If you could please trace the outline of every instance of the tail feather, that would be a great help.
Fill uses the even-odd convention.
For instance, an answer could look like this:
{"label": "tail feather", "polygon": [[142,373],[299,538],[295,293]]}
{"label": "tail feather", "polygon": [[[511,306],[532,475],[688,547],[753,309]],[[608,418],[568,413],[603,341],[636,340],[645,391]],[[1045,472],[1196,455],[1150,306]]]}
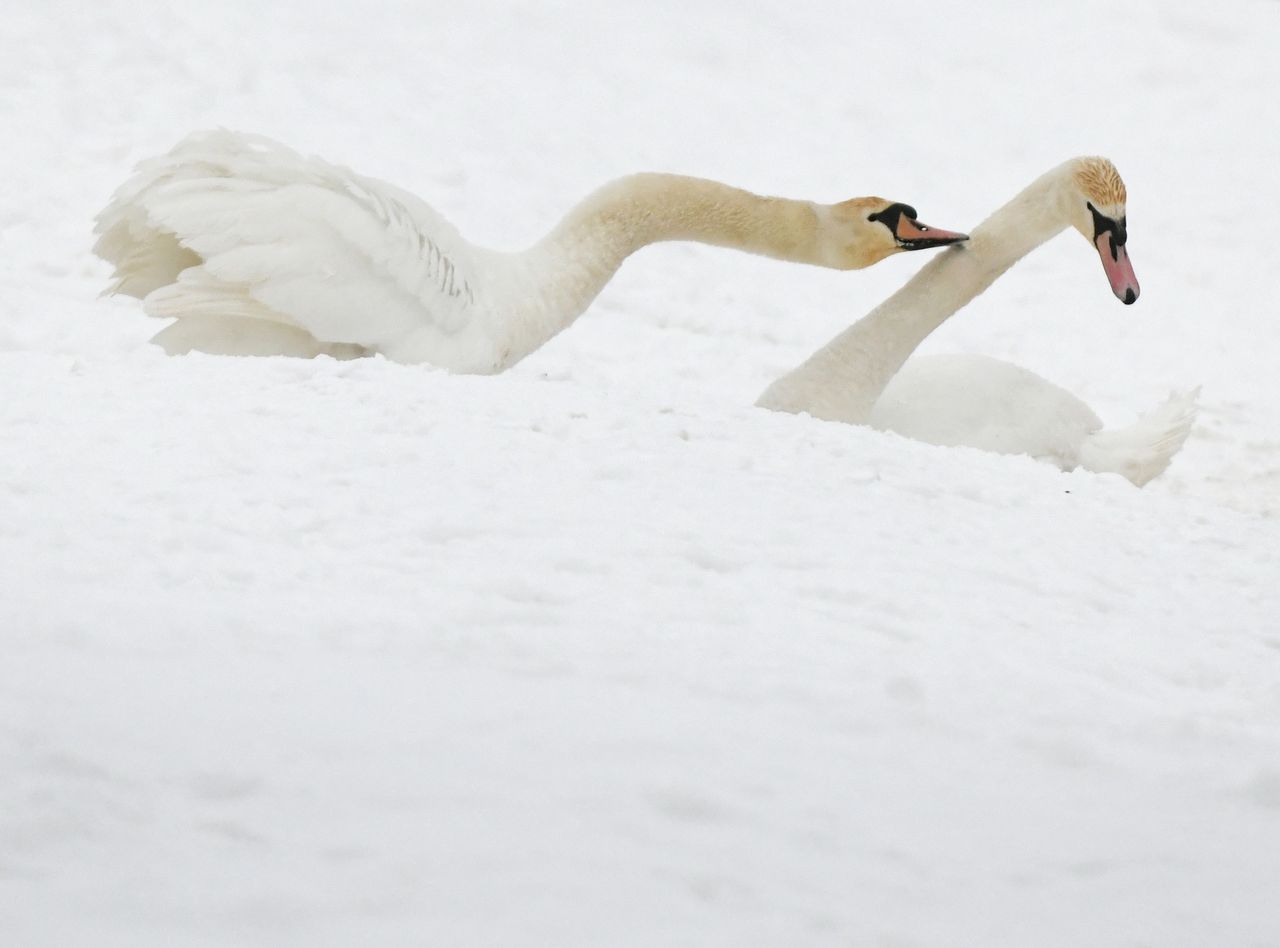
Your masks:
{"label": "tail feather", "polygon": [[1198,411],[1197,401],[1200,391],[1198,387],[1190,391],[1171,394],[1166,401],[1127,427],[1101,430],[1090,435],[1082,442],[1079,454],[1080,466],[1092,471],[1119,473],[1140,488],[1165,471],[1188,437]]}
{"label": "tail feather", "polygon": [[[172,227],[162,223],[155,212],[161,201],[192,188],[262,188],[262,182],[279,178],[270,158],[284,156],[303,161],[292,152],[268,139],[220,130],[190,134],[167,154],[141,162],[95,219],[95,254],[114,266],[114,279],[103,295],[122,294],[142,299],[155,290],[175,283],[180,273],[201,263],[201,255],[180,243]],[[244,182],[235,177],[237,172],[248,175]]]}
{"label": "tail feather", "polygon": [[252,298],[247,287],[223,282],[207,272],[204,266],[196,266],[184,270],[176,280],[149,293],[144,300],[144,310],[148,315],[160,318],[199,316],[222,316],[261,319],[272,322],[289,323],[288,319],[271,311]]}
{"label": "tail feather", "polygon": [[199,256],[181,245],[173,235],[162,231],[137,229],[128,234],[110,231],[101,238],[95,248],[95,253],[114,264],[114,278],[102,295],[120,294],[142,299],[155,290],[173,283],[182,272],[202,262]]}
{"label": "tail feather", "polygon": [[113,265],[113,280],[102,295],[121,294],[143,299],[152,291],[173,282],[183,270],[200,263],[199,256],[181,245],[174,234],[155,225],[148,214],[147,203],[153,192],[173,177],[175,171],[169,164],[154,160],[141,164],[134,176],[119,189],[111,201],[96,217],[95,230],[98,238],[93,248],[94,254]]}

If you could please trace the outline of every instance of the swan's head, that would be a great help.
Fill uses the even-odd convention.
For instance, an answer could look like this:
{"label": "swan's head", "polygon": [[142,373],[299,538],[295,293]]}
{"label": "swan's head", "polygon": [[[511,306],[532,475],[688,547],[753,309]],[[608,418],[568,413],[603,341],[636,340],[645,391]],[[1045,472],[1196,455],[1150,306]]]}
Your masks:
{"label": "swan's head", "polygon": [[1094,245],[1099,255],[1114,294],[1126,304],[1132,304],[1138,297],[1140,289],[1127,252],[1126,188],[1117,170],[1109,160],[1099,157],[1087,157],[1074,160],[1071,179],[1076,193],[1070,196],[1071,206],[1068,211],[1074,227]]}
{"label": "swan's head", "polygon": [[876,197],[862,197],[829,206],[823,234],[831,265],[841,269],[861,269],[872,265],[895,253],[946,246],[969,239],[966,234],[933,228],[920,222],[914,207]]}

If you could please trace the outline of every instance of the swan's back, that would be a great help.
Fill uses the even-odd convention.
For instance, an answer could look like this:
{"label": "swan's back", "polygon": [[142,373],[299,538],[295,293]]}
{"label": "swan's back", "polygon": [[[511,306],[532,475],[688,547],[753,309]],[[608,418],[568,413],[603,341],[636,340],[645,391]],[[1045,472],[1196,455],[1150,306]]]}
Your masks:
{"label": "swan's back", "polygon": [[323,344],[354,345],[406,361],[428,360],[449,368],[484,372],[501,342],[495,341],[475,277],[483,256],[423,201],[395,187],[298,153],[264,137],[221,130],[190,135],[165,156],[143,162],[98,217],[96,253],[115,266],[113,291],[139,297],[150,315],[244,324],[244,320],[263,320],[295,328]]}
{"label": "swan's back", "polygon": [[1002,454],[1026,454],[1053,462],[1066,469],[1077,467],[1081,442],[1103,426],[1098,416],[1074,394],[1019,366],[982,355],[955,355],[918,356],[908,360],[893,378],[873,408],[868,421],[871,426],[941,446],[968,446]]}

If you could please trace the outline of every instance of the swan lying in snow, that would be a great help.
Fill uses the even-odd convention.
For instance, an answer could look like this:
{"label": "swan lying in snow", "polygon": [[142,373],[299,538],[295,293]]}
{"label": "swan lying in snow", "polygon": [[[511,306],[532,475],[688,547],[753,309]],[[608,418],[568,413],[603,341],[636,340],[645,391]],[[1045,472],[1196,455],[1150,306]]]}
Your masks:
{"label": "swan lying in snow", "polygon": [[397,361],[432,364],[457,372],[494,373],[508,368],[561,331],[582,313],[629,255],[650,242],[692,240],[839,270],[864,268],[900,251],[942,246],[966,239],[965,235],[926,227],[908,205],[867,197],[832,205],[759,196],[714,182],[662,174],[640,174],[608,183],[574,208],[544,239],[522,253],[500,253],[471,245],[435,211],[411,193],[293,151],[265,137],[213,131],[193,134],[164,156],[143,162],[97,218],[95,252],[116,267],[111,291],[141,298],[147,314],[177,319],[152,340],[173,354],[195,350],[242,355],[355,356],[377,352]]}
{"label": "swan lying in snow", "polygon": [[1164,471],[1187,438],[1196,414],[1197,390],[1173,395],[1128,427],[1106,430],[1094,411],[1072,393],[1022,367],[986,356],[955,354],[911,358],[893,378],[867,418],[870,426],[943,447],[962,445],[1002,454],[1026,454],[1068,470],[1081,467],[1095,472],[1117,472],[1140,487]]}
{"label": "swan lying in snow", "polygon": [[1071,225],[1096,247],[1115,296],[1130,305],[1138,298],[1139,287],[1128,257],[1125,185],[1113,165],[1102,157],[1075,158],[1044,174],[975,229],[968,243],[939,255],[894,294],[796,368],[769,385],[756,404],[785,412],[807,412],[818,418],[872,426],[940,445],[964,445],[1003,453],[1031,455],[1063,467],[1120,473],[1140,487],[1163,471],[1186,440],[1195,417],[1198,390],[1176,395],[1129,427],[1107,430],[1089,407],[1072,394],[1025,369],[989,358],[957,356],[907,360],[928,334],[983,291],[1023,256]]}

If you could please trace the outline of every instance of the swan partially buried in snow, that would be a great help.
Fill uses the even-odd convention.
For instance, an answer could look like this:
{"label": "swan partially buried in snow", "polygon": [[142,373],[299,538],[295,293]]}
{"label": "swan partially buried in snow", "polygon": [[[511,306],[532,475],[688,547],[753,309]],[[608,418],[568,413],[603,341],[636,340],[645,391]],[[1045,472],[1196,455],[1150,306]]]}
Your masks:
{"label": "swan partially buried in snow", "polygon": [[930,333],[989,286],[1023,256],[1068,227],[1074,227],[1095,247],[1116,298],[1130,305],[1138,299],[1139,286],[1127,253],[1126,187],[1112,163],[1103,157],[1073,159],[1044,174],[975,229],[969,241],[938,256],[888,299],[793,370],[771,384],[756,404],[773,410],[810,413],[818,418],[872,426],[943,446],[963,445],[1001,453],[1030,455],[1068,469],[1119,473],[1140,487],[1164,471],[1185,442],[1195,417],[1197,390],[1176,394],[1128,427],[1107,430],[1090,407],[1074,395],[1019,366],[980,356],[909,357]]}
{"label": "swan partially buried in snow", "polygon": [[177,319],[152,340],[173,354],[194,350],[235,355],[357,356],[377,352],[397,361],[430,364],[457,372],[490,373],[504,371],[564,329],[581,314],[631,253],[654,241],[691,240],[838,270],[865,268],[897,252],[946,246],[967,237],[922,225],[909,205],[870,197],[829,205],[756,195],[712,181],[662,174],[640,174],[610,182],[575,207],[543,240],[524,252],[504,253],[473,246],[421,199],[391,185],[297,153],[267,138],[224,131],[194,133],[166,155],[143,162],[97,218],[95,252],[116,267],[110,291],[141,298],[147,314]]}

